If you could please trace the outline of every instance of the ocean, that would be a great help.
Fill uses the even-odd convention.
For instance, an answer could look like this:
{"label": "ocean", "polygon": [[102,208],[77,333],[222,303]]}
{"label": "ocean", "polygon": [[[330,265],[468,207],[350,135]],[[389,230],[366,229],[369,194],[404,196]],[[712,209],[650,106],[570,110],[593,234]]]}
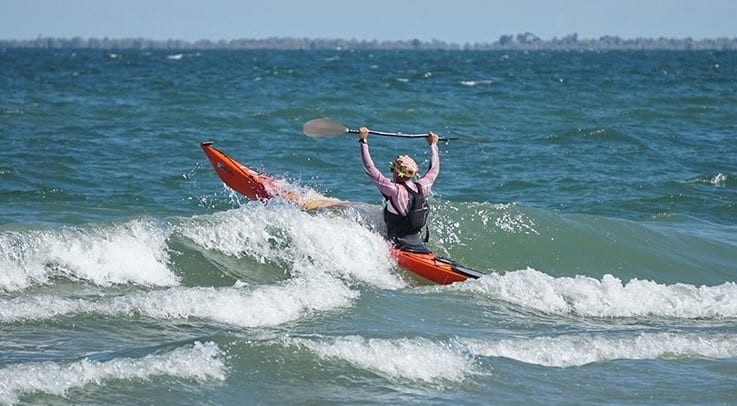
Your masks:
{"label": "ocean", "polygon": [[[737,398],[737,52],[727,51],[256,51],[35,50],[0,49],[0,353],[0,404],[369,404],[733,404]],[[355,135],[311,139],[302,133],[303,122],[327,116],[349,127],[408,133],[434,132],[458,139],[440,144],[441,170],[431,196],[430,249],[485,274],[482,278],[446,286],[434,285],[396,266],[379,231],[382,199],[362,171]],[[217,148],[254,169],[307,190],[364,204],[364,210],[304,212],[286,202],[253,203],[223,186],[198,145],[211,140]],[[371,153],[381,169],[398,154],[411,154],[424,168],[429,152],[425,140],[370,136]]]}

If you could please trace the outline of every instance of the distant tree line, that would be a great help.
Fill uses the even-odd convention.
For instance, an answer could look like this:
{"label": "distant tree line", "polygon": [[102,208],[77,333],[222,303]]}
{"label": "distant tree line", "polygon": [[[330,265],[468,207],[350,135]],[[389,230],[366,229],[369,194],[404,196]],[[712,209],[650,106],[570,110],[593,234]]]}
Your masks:
{"label": "distant tree line", "polygon": [[457,44],[438,40],[422,41],[417,39],[382,41],[377,40],[288,38],[242,39],[212,41],[205,39],[192,42],[180,40],[154,40],[142,38],[62,38],[40,37],[33,39],[22,39],[0,40],[0,48],[57,49],[95,49],[112,50],[127,49],[150,50],[208,50],[221,49],[230,50],[269,49],[292,50],[318,50],[322,49],[341,50],[535,50],[737,50],[737,38],[723,38],[694,40],[690,38],[677,39],[673,38],[650,38],[622,39],[616,36],[603,36],[597,39],[580,39],[577,34],[571,34],[564,37],[543,40],[530,32],[514,35],[502,35],[498,40],[491,42]]}

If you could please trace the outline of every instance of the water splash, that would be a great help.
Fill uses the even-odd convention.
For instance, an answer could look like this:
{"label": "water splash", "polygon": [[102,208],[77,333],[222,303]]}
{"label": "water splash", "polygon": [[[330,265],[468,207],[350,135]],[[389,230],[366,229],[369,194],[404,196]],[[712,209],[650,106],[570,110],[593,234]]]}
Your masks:
{"label": "water splash", "polygon": [[166,354],[153,354],[140,358],[120,358],[102,362],[85,359],[79,361],[62,363],[48,361],[17,364],[0,369],[0,403],[12,404],[18,402],[21,396],[37,393],[65,397],[70,390],[90,385],[104,385],[108,382],[116,380],[138,380],[149,381],[156,377],[165,376],[196,381],[202,383],[213,381],[225,381],[227,374],[223,351],[213,342],[197,343],[191,346],[178,348]]}
{"label": "water splash", "polygon": [[403,379],[425,383],[435,383],[439,380],[457,382],[464,380],[468,375],[477,373],[473,361],[451,347],[448,343],[436,342],[424,338],[368,339],[358,336],[347,336],[328,339],[314,339],[292,338],[287,341],[291,344],[306,348],[323,359],[345,361],[357,368],[369,370],[392,379]]}
{"label": "water splash", "polygon": [[693,318],[714,318],[737,317],[737,283],[728,282],[715,286],[698,286],[681,283],[667,285],[645,280],[633,279],[625,283],[611,275],[605,275],[601,280],[585,276],[567,277],[553,277],[531,268],[518,271],[508,272],[504,274],[494,273],[470,283],[452,285],[449,289],[473,293],[550,314],[572,316],[612,318],[639,317],[644,316],[695,319]]}
{"label": "water splash", "polygon": [[[195,319],[244,327],[273,326],[296,320],[314,313],[349,306],[358,295],[358,291],[352,291],[336,278],[324,277],[291,279],[282,284],[259,287],[234,287],[224,288],[202,287],[176,287],[160,290],[133,293],[111,297],[107,295],[76,298],[48,295],[24,296],[12,299],[0,299],[0,323],[13,323],[32,320],[41,321],[63,316],[96,314],[119,317],[143,316],[161,320],[184,320]],[[314,295],[315,291],[320,291],[321,295]]]}
{"label": "water splash", "polygon": [[183,222],[176,227],[177,232],[205,249],[217,251],[229,256],[251,258],[261,263],[269,263],[289,270],[295,275],[306,273],[326,273],[347,281],[357,281],[382,288],[397,289],[406,286],[395,271],[396,266],[390,255],[386,241],[378,234],[368,229],[352,219],[331,212],[311,213],[305,212],[292,205],[275,203],[267,206],[259,204],[198,217]]}
{"label": "water splash", "polygon": [[551,337],[519,338],[498,340],[462,339],[458,340],[474,355],[492,357],[505,357],[527,363],[550,367],[572,367],[623,359],[636,360],[666,358],[670,359],[683,358],[705,358],[720,359],[737,357],[737,339],[732,335],[723,334],[662,332],[664,333],[645,333],[623,336],[609,336],[589,334],[566,335]]}
{"label": "water splash", "polygon": [[179,279],[168,267],[169,255],[166,243],[169,234],[168,230],[151,221],[138,219],[123,224],[41,230],[0,232],[0,290],[19,291],[33,286],[49,284],[52,278],[62,277],[99,286],[109,286],[119,284],[137,284],[149,286],[171,286],[179,283]]}

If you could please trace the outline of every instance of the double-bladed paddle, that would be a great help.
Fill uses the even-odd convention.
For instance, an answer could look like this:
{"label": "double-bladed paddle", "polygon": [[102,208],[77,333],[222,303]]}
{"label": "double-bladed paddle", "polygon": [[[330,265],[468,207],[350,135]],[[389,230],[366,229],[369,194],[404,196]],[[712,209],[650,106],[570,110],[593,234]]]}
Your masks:
{"label": "double-bladed paddle", "polygon": [[[303,126],[303,130],[304,134],[310,137],[328,137],[349,134],[358,134],[360,130],[354,129],[350,129],[338,122],[331,119],[323,118],[318,118],[306,122]],[[424,138],[428,136],[428,133],[420,134],[406,134],[399,132],[387,132],[370,130],[369,134],[382,136],[408,138]],[[456,139],[452,137],[448,138],[443,137],[438,139],[441,141],[446,141]]]}

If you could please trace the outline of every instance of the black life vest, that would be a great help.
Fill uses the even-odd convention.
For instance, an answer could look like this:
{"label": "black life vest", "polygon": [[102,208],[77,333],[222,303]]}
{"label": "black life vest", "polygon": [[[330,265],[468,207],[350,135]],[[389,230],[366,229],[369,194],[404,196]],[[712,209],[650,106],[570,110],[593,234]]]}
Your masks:
{"label": "black life vest", "polygon": [[[410,207],[407,215],[400,215],[390,212],[386,206],[384,209],[384,218],[387,229],[387,236],[390,238],[400,238],[405,236],[419,233],[426,224],[429,212],[429,207],[426,199],[419,184],[417,184],[418,192],[413,191],[406,183],[402,183],[410,195]],[[391,203],[387,197],[387,205]]]}

